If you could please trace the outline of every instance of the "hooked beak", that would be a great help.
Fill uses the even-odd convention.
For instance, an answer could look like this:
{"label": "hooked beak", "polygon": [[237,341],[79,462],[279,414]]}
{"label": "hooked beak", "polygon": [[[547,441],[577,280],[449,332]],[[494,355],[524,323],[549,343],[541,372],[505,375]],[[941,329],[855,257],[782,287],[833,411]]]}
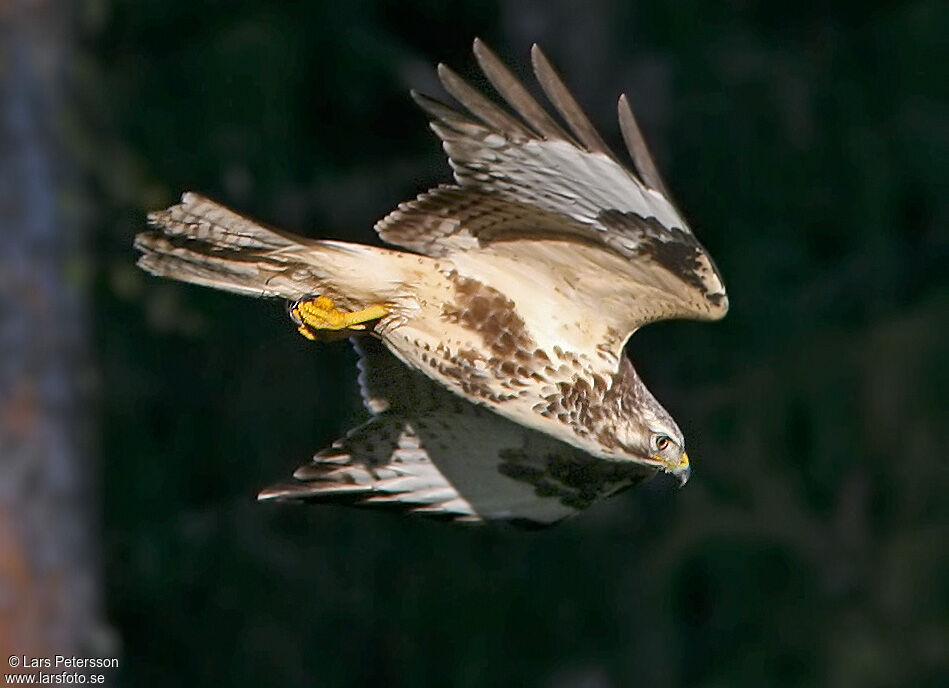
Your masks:
{"label": "hooked beak", "polygon": [[687,453],[683,453],[682,457],[679,463],[671,472],[672,474],[678,482],[680,488],[686,484],[691,474],[691,469]]}

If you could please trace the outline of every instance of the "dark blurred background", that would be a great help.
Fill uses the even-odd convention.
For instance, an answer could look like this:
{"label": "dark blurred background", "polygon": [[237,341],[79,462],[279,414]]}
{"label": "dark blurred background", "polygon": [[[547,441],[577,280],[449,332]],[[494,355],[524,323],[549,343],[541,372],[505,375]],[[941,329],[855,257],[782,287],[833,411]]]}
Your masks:
{"label": "dark blurred background", "polygon": [[[937,2],[714,2],[350,0],[346,3],[88,0],[74,3],[1,2],[0,136],[0,309],[0,582],[0,643],[120,657],[114,685],[519,686],[602,688],[633,686],[943,686],[949,676],[949,512],[946,495],[948,305],[946,4]],[[531,42],[541,43],[609,141],[619,144],[615,98],[626,91],[677,200],[725,276],[733,306],[721,323],[663,323],[636,334],[628,352],[655,394],[677,418],[689,441],[694,477],[681,492],[662,478],[543,533],[462,528],[340,508],[257,505],[256,494],[363,418],[349,346],[312,344],[295,333],[281,305],[155,280],[135,269],[131,242],[147,210],[167,206],[184,190],[197,190],[268,223],[313,236],[375,242],[372,223],[401,201],[450,178],[440,147],[406,93],[411,87],[440,96],[433,65],[443,60],[479,83],[469,45],[480,35],[524,76]]]}

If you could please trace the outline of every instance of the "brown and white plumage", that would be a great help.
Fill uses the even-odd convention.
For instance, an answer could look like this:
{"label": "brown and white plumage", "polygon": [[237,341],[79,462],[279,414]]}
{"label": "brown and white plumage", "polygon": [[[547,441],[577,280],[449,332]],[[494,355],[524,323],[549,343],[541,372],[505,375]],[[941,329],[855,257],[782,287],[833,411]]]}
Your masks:
{"label": "brown and white plumage", "polygon": [[[624,290],[656,289],[647,293],[654,305],[658,298],[662,307],[623,313],[630,329],[651,320],[678,317],[717,319],[727,311],[727,300],[718,271],[668,197],[624,95],[619,101],[620,124],[638,175],[620,164],[583,113],[537,46],[531,51],[538,81],[571,130],[572,136],[559,127],[481,41],[475,41],[475,54],[486,75],[522,119],[515,118],[481,95],[443,64],[438,70],[446,89],[469,110],[461,113],[418,93],[412,96],[433,118],[432,127],[442,141],[459,185],[442,187],[403,205],[376,226],[385,241],[430,255],[459,252],[491,244],[498,251],[522,237],[531,240],[585,240],[628,259],[620,276],[628,278]],[[436,223],[437,218],[456,220],[453,233],[451,223]]]}
{"label": "brown and white plumage", "polygon": [[[728,304],[720,274],[669,198],[624,96],[619,102],[619,124],[636,172],[624,166],[603,141],[536,45],[531,54],[538,82],[564,124],[559,124],[482,42],[475,41],[475,57],[511,111],[491,101],[443,65],[438,68],[443,85],[462,107],[458,110],[416,93],[412,95],[428,114],[454,169],[455,184],[440,186],[399,207],[376,225],[380,238],[409,252],[339,242],[310,240],[267,229],[195,194],[185,194],[180,204],[149,217],[155,231],[137,237],[141,266],[155,274],[257,296],[276,296],[296,300],[324,294],[352,311],[384,302],[389,313],[375,324],[373,334],[404,364],[427,377],[429,396],[466,403],[446,424],[461,428],[471,422],[486,449],[468,462],[468,475],[481,474],[472,467],[503,475],[489,429],[516,438],[522,433],[567,447],[610,472],[618,466],[635,466],[638,472],[662,469],[684,475],[688,467],[682,435],[672,418],[651,395],[622,351],[628,336],[645,323],[668,318],[720,319]],[[348,486],[334,494],[378,502],[372,470],[389,471],[392,457],[426,454],[427,441],[405,411],[397,422],[389,411],[366,424],[303,472],[308,478],[278,496],[326,497],[335,483]],[[364,435],[382,430],[389,435],[388,449],[368,457]],[[460,505],[459,475],[442,476],[458,495],[440,503]],[[427,486],[442,466],[416,479]],[[493,518],[467,500],[475,518]],[[489,514],[506,512],[495,504]]]}
{"label": "brown and white plumage", "polygon": [[359,381],[364,405],[371,415],[370,420],[357,427],[295,471],[293,481],[271,486],[260,493],[260,500],[334,502],[372,509],[393,510],[420,516],[463,523],[503,520],[526,526],[549,525],[573,515],[592,504],[651,476],[656,471],[627,462],[605,463],[572,446],[502,418],[483,407],[470,402],[401,363],[376,338],[366,337],[352,341],[359,355]]}

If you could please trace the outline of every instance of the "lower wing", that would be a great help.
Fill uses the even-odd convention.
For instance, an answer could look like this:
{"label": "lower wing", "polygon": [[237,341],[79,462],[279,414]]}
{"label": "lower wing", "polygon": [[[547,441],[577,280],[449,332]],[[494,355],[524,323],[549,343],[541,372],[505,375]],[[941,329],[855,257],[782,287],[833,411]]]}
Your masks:
{"label": "lower wing", "polygon": [[638,466],[600,461],[573,447],[516,424],[451,393],[428,378],[405,367],[377,339],[365,337],[354,343],[360,355],[360,382],[366,406],[374,416],[295,471],[293,481],[272,486],[261,492],[260,500],[342,503],[358,507],[386,509],[461,523],[479,523],[497,519],[528,526],[547,526],[573,515],[592,504],[653,475],[653,471]]}

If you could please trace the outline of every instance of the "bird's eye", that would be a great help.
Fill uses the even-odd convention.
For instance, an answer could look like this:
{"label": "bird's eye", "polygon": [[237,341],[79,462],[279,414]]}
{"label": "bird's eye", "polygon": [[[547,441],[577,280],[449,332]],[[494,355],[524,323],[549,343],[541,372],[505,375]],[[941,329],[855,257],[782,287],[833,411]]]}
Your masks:
{"label": "bird's eye", "polygon": [[655,445],[657,450],[661,452],[667,448],[671,442],[670,438],[664,435],[658,435],[655,439]]}

